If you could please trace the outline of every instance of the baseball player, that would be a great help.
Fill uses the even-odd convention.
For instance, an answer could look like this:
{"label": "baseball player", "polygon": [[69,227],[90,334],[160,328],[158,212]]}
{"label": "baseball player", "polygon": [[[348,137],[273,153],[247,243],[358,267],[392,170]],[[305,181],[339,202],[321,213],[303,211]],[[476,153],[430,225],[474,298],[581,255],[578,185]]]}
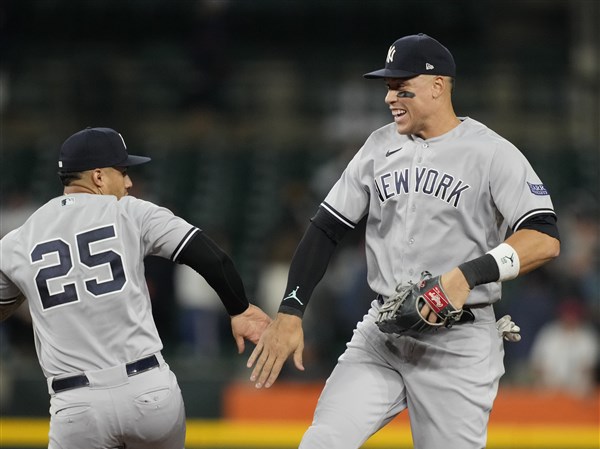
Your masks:
{"label": "baseball player", "polygon": [[65,193],[41,206],[23,225],[0,240],[0,309],[3,320],[27,297],[32,318],[36,350],[50,393],[50,415],[49,448],[118,448],[173,449],[185,447],[185,412],[181,393],[175,376],[161,355],[162,344],[153,319],[149,294],[145,281],[143,259],[151,254],[191,266],[207,280],[219,295],[231,319],[232,331],[240,353],[244,350],[244,338],[256,342],[271,320],[261,309],[249,303],[241,280],[230,258],[202,231],[164,208],[127,195],[132,184],[127,167],[148,162],[151,158],[129,155],[121,135],[110,128],[87,128],[67,138],[61,148],[58,166]]}
{"label": "baseball player", "polygon": [[[456,69],[453,56],[440,42],[422,33],[399,38],[387,51],[385,68],[365,74],[366,78],[383,79],[387,88],[386,100],[393,122],[373,132],[350,162],[320,206],[298,246],[291,263],[287,288],[276,319],[270,324],[248,360],[248,367],[254,367],[250,378],[257,388],[272,386],[286,360],[292,353],[296,368],[303,370],[302,356],[303,344],[302,316],[338,242],[366,216],[366,253],[369,286],[378,294],[327,381],[315,411],[313,423],[302,438],[300,449],[356,449],[403,410],[408,409],[415,449],[479,449],[485,447],[489,414],[504,370],[502,330],[512,329],[509,316],[499,320],[498,329],[492,305],[501,298],[501,283],[528,272],[558,256],[559,244],[556,217],[548,191],[520,150],[475,119],[455,116],[451,99]],[[415,323],[407,323],[406,303],[419,312]]]}

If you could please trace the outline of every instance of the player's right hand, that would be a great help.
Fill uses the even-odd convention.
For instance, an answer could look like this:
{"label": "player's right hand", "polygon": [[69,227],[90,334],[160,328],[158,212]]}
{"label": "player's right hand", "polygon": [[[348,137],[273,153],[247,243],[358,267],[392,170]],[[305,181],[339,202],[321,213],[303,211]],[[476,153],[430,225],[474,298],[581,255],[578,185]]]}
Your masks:
{"label": "player's right hand", "polygon": [[265,330],[272,321],[268,315],[258,307],[250,303],[248,309],[241,314],[237,315],[231,317],[231,322],[232,332],[238,348],[238,353],[242,354],[245,348],[244,339],[250,340],[251,342],[256,344]]}
{"label": "player's right hand", "polygon": [[302,355],[304,344],[302,321],[300,317],[282,313],[278,313],[277,317],[264,332],[247,362],[247,367],[250,368],[257,362],[250,377],[256,388],[268,388],[273,385],[288,357],[293,353],[294,363],[297,369],[303,371]]}

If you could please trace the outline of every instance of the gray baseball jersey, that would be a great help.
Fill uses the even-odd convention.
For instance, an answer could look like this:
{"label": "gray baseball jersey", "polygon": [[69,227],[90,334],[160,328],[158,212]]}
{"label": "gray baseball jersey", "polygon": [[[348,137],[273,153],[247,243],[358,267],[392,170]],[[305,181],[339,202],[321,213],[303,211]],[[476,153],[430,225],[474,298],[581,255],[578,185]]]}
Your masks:
{"label": "gray baseball jersey", "polygon": [[174,259],[198,229],[170,212],[149,202],[126,196],[118,200],[115,196],[78,193],[54,198],[38,209],[23,225],[0,240],[0,304],[21,292],[27,297],[32,318],[35,343],[40,365],[47,378],[50,400],[49,448],[80,447],[95,449],[114,447],[167,449],[183,447],[185,439],[185,410],[182,396],[175,376],[160,354],[162,344],[153,319],[149,294],[144,275],[143,257],[153,255]]}
{"label": "gray baseball jersey", "polygon": [[[366,251],[369,284],[374,291],[385,296],[393,295],[396,285],[418,280],[422,271],[441,274],[468,260],[480,256],[504,241],[508,228],[517,231],[524,220],[538,214],[555,214],[548,192],[522,153],[512,144],[482,124],[470,118],[462,118],[461,124],[446,134],[425,141],[415,136],[400,135],[394,122],[373,133],[351,161],[321,205],[351,228],[367,214]],[[500,298],[500,282],[477,286],[469,297],[467,304],[493,303]]]}
{"label": "gray baseball jersey", "polygon": [[[460,125],[443,135],[426,140],[399,134],[395,122],[383,127],[373,133],[351,161],[321,205],[347,226],[354,227],[366,214],[366,253],[369,285],[384,298],[392,295],[397,284],[417,281],[424,269],[438,276],[466,261],[480,256],[504,241],[509,228],[516,231],[527,218],[540,214],[555,214],[548,192],[524,156],[509,142],[473,119],[462,118]],[[403,410],[409,407],[411,428],[415,449],[485,448],[489,416],[503,372],[503,342],[498,332],[492,303],[500,299],[500,282],[476,286],[467,300],[475,317],[474,321],[420,332],[408,331],[400,335],[385,334],[375,325],[382,302],[376,300],[357,328],[327,382],[318,402],[313,422],[298,446],[302,449],[356,449]]]}
{"label": "gray baseball jersey", "polygon": [[109,367],[160,351],[162,346],[152,315],[150,299],[144,276],[143,257],[155,255],[173,259],[197,229],[169,211],[146,201],[127,196],[118,201],[113,195],[93,195],[80,193],[54,198],[40,208],[19,228],[6,235],[1,241],[0,276],[0,300],[13,297],[20,291],[27,297],[31,313],[38,359],[46,377]]}

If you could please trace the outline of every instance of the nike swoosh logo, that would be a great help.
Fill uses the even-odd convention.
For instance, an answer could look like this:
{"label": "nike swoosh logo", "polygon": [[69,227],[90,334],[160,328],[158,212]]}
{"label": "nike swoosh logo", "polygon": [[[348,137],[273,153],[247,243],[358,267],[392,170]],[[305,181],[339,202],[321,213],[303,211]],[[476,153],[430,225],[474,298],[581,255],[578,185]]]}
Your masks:
{"label": "nike swoosh logo", "polygon": [[389,150],[387,151],[385,156],[388,157],[393,154],[401,150],[403,148],[401,147],[395,150]]}

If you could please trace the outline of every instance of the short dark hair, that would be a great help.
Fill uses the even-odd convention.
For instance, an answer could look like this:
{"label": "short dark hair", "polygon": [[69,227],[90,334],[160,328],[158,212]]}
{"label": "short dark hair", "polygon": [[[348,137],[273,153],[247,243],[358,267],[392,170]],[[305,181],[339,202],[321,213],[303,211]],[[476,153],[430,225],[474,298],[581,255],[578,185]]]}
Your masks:
{"label": "short dark hair", "polygon": [[58,175],[63,186],[68,186],[74,181],[82,178],[82,172],[66,172],[60,171],[59,170]]}

